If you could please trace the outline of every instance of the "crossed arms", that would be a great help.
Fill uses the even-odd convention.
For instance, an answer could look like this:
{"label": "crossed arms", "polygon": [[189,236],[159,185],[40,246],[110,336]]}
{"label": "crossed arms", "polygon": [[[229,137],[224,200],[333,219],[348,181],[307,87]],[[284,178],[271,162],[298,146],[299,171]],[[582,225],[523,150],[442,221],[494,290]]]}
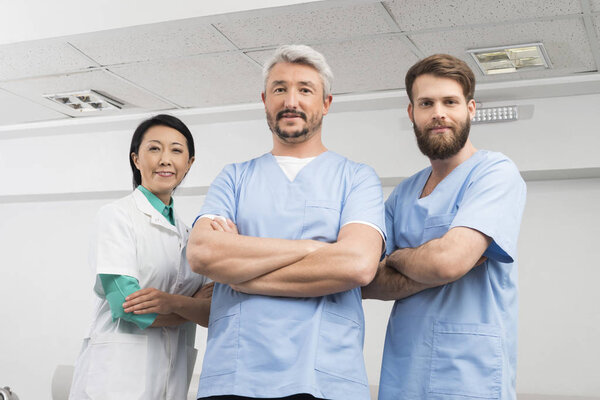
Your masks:
{"label": "crossed arms", "polygon": [[454,227],[441,237],[429,241],[418,247],[398,249],[381,262],[374,280],[362,289],[363,298],[367,298],[383,300],[395,300],[405,298],[425,289],[442,285],[456,280],[462,277],[474,267],[483,263],[486,259],[483,254],[491,242],[491,238],[476,230],[465,227]]}
{"label": "crossed arms", "polygon": [[229,285],[235,290],[250,294],[293,297],[315,297],[340,292],[368,284],[376,274],[382,241],[381,235],[372,227],[358,223],[350,223],[341,227],[336,243],[327,243],[311,240],[295,240],[263,238],[239,235],[235,226],[231,221],[224,222],[217,219],[200,218],[196,223],[189,238],[187,252],[188,260],[193,271],[207,276],[215,281]]}

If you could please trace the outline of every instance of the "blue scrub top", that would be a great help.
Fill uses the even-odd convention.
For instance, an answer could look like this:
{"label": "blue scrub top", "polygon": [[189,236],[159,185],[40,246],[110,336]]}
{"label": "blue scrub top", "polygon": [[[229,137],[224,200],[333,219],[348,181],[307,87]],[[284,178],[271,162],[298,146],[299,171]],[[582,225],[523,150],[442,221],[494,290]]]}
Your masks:
{"label": "blue scrub top", "polygon": [[[369,399],[369,392],[362,350],[364,335],[364,321],[360,288],[317,298],[290,298],[243,294],[232,290],[228,285],[216,283],[213,292],[206,351],[197,396],[234,395],[253,397],[281,397],[305,392],[319,398],[338,399]],[[290,182],[271,153],[246,162],[226,166],[210,187],[200,214],[214,214],[229,218],[236,223],[240,234],[258,237],[293,239],[310,239],[335,243],[341,226],[351,221],[360,221],[373,224],[385,232],[383,197],[379,179],[371,167],[353,162],[333,152],[324,152],[309,163]]]}
{"label": "blue scrub top", "polygon": [[521,219],[525,203],[526,187],[515,165],[501,153],[480,150],[453,170],[428,196],[419,199],[432,167],[426,168],[397,186],[386,202],[386,224],[388,231],[388,255],[398,248],[417,247],[430,240],[441,237],[451,228],[461,226],[475,229],[494,239],[484,255],[489,259],[455,282],[427,290],[395,302],[387,328],[380,384],[379,400],[412,399],[515,399],[518,305],[516,248]]}

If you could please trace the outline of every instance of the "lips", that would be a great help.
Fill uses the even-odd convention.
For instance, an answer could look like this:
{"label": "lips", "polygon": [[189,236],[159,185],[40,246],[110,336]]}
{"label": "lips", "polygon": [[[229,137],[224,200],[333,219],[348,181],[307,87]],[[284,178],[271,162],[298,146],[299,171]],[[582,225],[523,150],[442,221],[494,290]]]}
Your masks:
{"label": "lips", "polygon": [[175,175],[175,173],[174,172],[162,171],[157,171],[156,174],[162,177],[170,177]]}

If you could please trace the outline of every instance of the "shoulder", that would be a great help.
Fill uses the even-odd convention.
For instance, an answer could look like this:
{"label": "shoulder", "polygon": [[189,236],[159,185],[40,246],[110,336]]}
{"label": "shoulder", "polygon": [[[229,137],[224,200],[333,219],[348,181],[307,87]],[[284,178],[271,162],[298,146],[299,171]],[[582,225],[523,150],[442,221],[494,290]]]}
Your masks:
{"label": "shoulder", "polygon": [[431,172],[431,167],[429,166],[407,178],[404,179],[395,187],[390,196],[390,198],[398,197],[407,192],[412,192],[415,186],[418,182],[422,182],[425,178],[424,175],[428,176]]}
{"label": "shoulder", "polygon": [[516,182],[524,182],[516,165],[512,160],[501,152],[497,152],[485,150],[480,150],[481,156],[479,161],[474,168],[476,173],[475,177],[489,174],[493,172],[496,176],[500,176],[504,179],[512,180]]}
{"label": "shoulder", "polygon": [[328,159],[331,164],[338,165],[346,171],[353,177],[376,177],[378,180],[378,176],[375,170],[369,165],[351,160],[346,157],[331,151],[328,151]]}
{"label": "shoulder", "polygon": [[225,165],[219,175],[219,176],[228,178],[233,179],[235,182],[245,175],[249,169],[257,168],[256,166],[266,161],[267,158],[271,156],[269,152],[261,156],[245,161],[236,163],[232,163]]}
{"label": "shoulder", "polygon": [[102,206],[99,210],[96,217],[97,221],[100,225],[118,222],[120,221],[125,222],[131,220],[133,214],[136,208],[135,191],[120,199],[114,201]]}

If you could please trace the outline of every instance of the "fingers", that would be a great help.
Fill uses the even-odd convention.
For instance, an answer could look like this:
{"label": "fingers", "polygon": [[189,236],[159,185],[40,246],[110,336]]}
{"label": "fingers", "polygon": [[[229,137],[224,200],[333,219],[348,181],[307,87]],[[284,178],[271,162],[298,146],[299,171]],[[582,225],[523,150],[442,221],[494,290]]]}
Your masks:
{"label": "fingers", "polygon": [[230,219],[220,218],[216,218],[211,221],[211,227],[216,231],[231,233],[238,234],[237,226]]}
{"label": "fingers", "polygon": [[157,289],[151,288],[144,288],[146,289],[141,289],[133,293],[126,297],[126,301],[129,301],[140,297],[141,296],[148,295],[148,294]]}
{"label": "fingers", "polygon": [[232,233],[238,234],[237,226],[233,222],[232,220],[228,219],[227,220],[227,225]]}

